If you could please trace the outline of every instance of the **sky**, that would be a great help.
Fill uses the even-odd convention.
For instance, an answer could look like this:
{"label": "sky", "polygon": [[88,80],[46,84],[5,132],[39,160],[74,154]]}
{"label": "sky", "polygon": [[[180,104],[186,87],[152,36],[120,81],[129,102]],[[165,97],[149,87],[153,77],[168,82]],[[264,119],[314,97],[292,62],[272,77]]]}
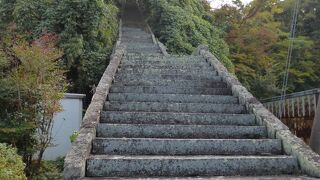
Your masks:
{"label": "sky", "polygon": [[[232,1],[233,0],[209,0],[211,3],[212,8],[215,8],[213,9],[221,7],[222,5],[230,3],[231,5]],[[243,0],[241,1],[245,4],[247,4],[253,0]]]}

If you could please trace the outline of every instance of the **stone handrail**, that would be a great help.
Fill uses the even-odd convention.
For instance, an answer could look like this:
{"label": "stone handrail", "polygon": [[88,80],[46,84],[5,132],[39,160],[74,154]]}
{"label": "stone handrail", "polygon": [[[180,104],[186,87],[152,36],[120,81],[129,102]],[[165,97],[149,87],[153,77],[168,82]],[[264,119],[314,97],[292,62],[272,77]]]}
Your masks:
{"label": "stone handrail", "polygon": [[168,54],[166,46],[157,39],[157,43],[160,49],[164,56],[169,56],[169,54]]}
{"label": "stone handrail", "polygon": [[[160,50],[164,56],[169,56],[169,54],[168,54],[166,46],[157,39],[154,34],[151,28],[146,20],[145,19],[146,29],[147,27],[147,32],[149,32],[151,34],[153,43],[156,45],[160,48]],[[137,0],[136,4],[137,3],[138,8],[141,15],[143,16],[143,11],[139,2]]]}
{"label": "stone handrail", "polygon": [[149,33],[151,34],[153,42],[155,45],[159,45],[157,46],[161,49],[160,50],[164,56],[169,56],[168,52],[167,54],[167,49],[165,45],[158,40],[155,36],[150,26],[147,24],[147,28]]}
{"label": "stone handrail", "polygon": [[108,94],[115,75],[121,62],[126,50],[126,48],[120,44],[122,36],[122,22],[120,19],[119,28],[119,36],[110,59],[110,62],[103,75],[96,89],[96,91],[92,98],[92,100],[84,116],[78,136],[76,140],[72,145],[72,149],[67,155],[65,159],[63,177],[65,179],[80,179],[85,177],[86,167],[86,159],[89,155],[91,151],[92,141],[96,135],[96,126],[99,122],[100,118],[100,114],[103,109],[104,103],[106,99]]}
{"label": "stone handrail", "polygon": [[203,57],[207,62],[211,64],[222,78],[225,83],[232,89],[233,95],[238,97],[241,104],[245,106],[250,113],[255,115],[257,123],[267,127],[268,136],[272,138],[276,138],[281,140],[283,148],[286,154],[292,155],[296,157],[303,172],[304,173],[310,176],[316,177],[320,178],[320,156],[311,150],[311,148],[307,145],[300,139],[291,133],[288,127],[285,125],[276,117],[269,111],[244,87],[242,85],[234,75],[230,74],[221,62],[209,51],[208,47],[204,45],[200,45],[196,50],[195,54]]}

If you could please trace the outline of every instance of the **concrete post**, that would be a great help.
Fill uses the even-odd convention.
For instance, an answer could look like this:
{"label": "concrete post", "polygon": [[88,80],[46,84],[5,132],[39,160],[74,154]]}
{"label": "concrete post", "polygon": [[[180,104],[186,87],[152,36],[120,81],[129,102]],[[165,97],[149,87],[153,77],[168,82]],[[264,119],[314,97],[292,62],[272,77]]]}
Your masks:
{"label": "concrete post", "polygon": [[320,95],[318,95],[317,107],[315,112],[315,116],[313,125],[310,140],[310,145],[313,150],[319,154],[320,154]]}

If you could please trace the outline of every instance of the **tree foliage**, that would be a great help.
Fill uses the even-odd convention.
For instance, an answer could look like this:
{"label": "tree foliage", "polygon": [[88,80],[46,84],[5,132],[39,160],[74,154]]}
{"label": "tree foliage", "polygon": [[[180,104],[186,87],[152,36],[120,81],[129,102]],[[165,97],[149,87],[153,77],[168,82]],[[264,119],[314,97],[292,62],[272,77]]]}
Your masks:
{"label": "tree foliage", "polygon": [[[111,53],[118,32],[117,8],[112,0],[58,0],[0,0],[0,120],[0,142],[11,144],[18,149],[18,153],[22,156],[27,168],[26,171],[28,176],[39,173],[42,155],[46,148],[51,145],[51,133],[54,113],[60,111],[59,101],[66,89],[66,75],[71,85],[68,92],[79,93],[86,93],[90,92],[90,87],[98,83],[108,63],[108,57]],[[38,159],[35,169],[32,165],[32,157],[37,151]]]}
{"label": "tree foliage", "polygon": [[44,36],[30,44],[24,41],[19,42],[13,46],[12,51],[19,60],[19,65],[7,71],[8,73],[2,75],[0,82],[1,85],[0,90],[1,95],[0,100],[1,108],[0,112],[1,116],[0,129],[0,141],[12,144],[18,148],[18,152],[22,155],[27,167],[30,168],[32,156],[39,151],[38,163],[40,163],[43,153],[47,147],[51,145],[52,138],[51,136],[53,124],[53,114],[60,111],[60,102],[66,89],[65,72],[60,67],[60,59],[62,52],[55,48],[53,43],[54,35],[49,34]]}
{"label": "tree foliage", "polygon": [[[215,25],[222,28],[225,32],[225,39],[229,45],[232,60],[235,66],[235,71],[240,81],[252,91],[257,97],[268,97],[276,95],[280,93],[289,43],[289,29],[292,16],[293,0],[284,0],[286,1],[273,0],[269,1],[255,0],[245,7],[240,1],[234,1],[234,5],[226,5],[212,12],[215,20],[213,21]],[[320,2],[310,0],[302,1],[302,5],[299,13],[297,37],[294,43],[291,68],[289,74],[288,92],[300,91],[315,88],[320,81],[318,60],[319,56],[319,52],[315,51],[318,47],[319,38],[315,38],[314,34],[317,34],[318,28],[316,27],[312,30],[309,26],[310,17],[315,18],[320,8]],[[319,7],[318,11],[309,6]]]}
{"label": "tree foliage", "polygon": [[14,179],[25,180],[27,179],[24,173],[24,168],[25,166],[22,160],[22,159],[17,153],[16,149],[1,143],[0,144],[0,179],[5,180],[12,180]]}
{"label": "tree foliage", "polygon": [[90,86],[97,84],[108,63],[108,58],[111,53],[118,33],[118,9],[113,1],[107,0],[85,0],[81,1],[75,0],[61,0],[57,1],[51,0],[14,0],[10,1],[4,0],[0,2],[0,28],[8,30],[1,31],[9,33],[8,28],[12,25],[16,34],[22,35],[30,41],[37,39],[44,33],[55,33],[60,37],[57,46],[63,50],[63,66],[69,70],[68,78],[72,84],[70,91],[81,93],[87,93]]}
{"label": "tree foliage", "polygon": [[64,63],[70,70],[69,76],[75,84],[75,92],[87,92],[88,86],[97,84],[105,69],[108,63],[107,58],[112,53],[113,44],[117,35],[118,22],[117,17],[118,10],[113,3],[108,3],[102,0],[88,0],[78,1],[62,0],[53,3],[53,8],[49,9],[46,14],[47,18],[43,26],[47,27],[49,31],[59,34],[60,40],[59,45],[64,51]]}

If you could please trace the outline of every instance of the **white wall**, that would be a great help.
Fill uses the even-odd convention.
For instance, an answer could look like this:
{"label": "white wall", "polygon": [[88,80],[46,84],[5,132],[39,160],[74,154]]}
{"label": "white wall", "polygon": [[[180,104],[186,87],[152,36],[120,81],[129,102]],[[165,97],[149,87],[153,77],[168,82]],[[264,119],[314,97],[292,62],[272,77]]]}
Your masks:
{"label": "white wall", "polygon": [[71,148],[71,143],[69,138],[72,133],[79,130],[81,125],[82,117],[82,99],[86,96],[79,94],[65,94],[65,98],[61,100],[61,104],[64,111],[58,113],[54,116],[53,133],[53,141],[54,147],[47,148],[42,159],[47,160],[54,160],[60,156],[64,156],[68,153]]}

